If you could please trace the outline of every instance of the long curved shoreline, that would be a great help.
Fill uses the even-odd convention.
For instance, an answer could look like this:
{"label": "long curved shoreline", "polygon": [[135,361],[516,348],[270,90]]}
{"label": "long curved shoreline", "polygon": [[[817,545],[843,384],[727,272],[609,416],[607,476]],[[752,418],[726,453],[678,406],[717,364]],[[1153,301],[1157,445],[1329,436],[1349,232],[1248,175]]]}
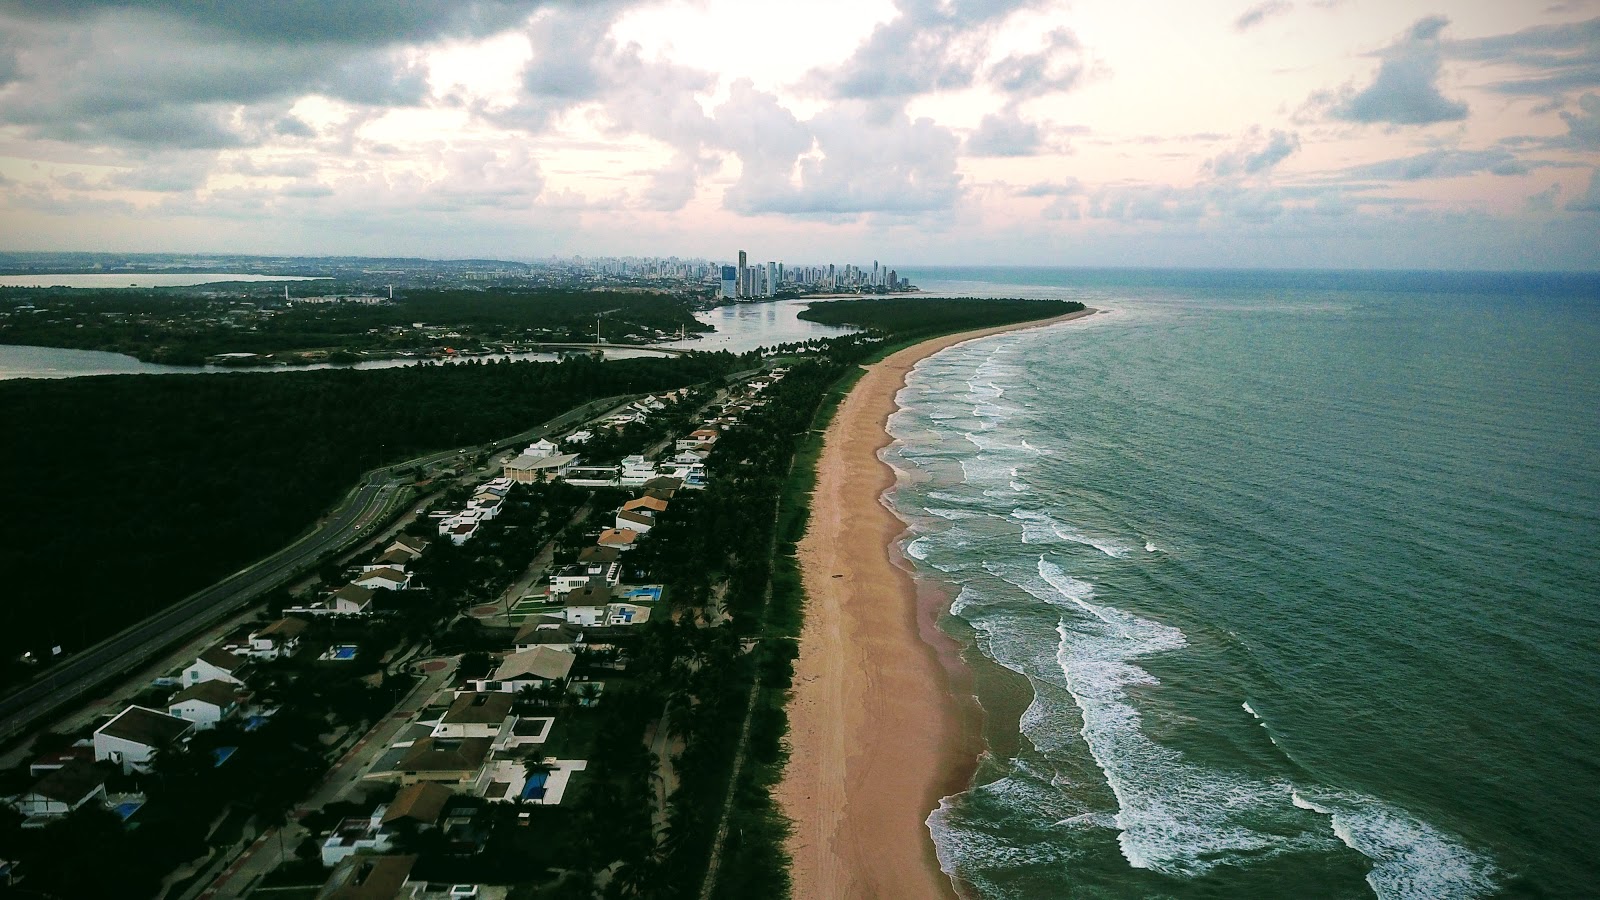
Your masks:
{"label": "long curved shoreline", "polygon": [[907,527],[884,500],[896,477],[879,453],[893,441],[886,428],[908,374],[918,361],[954,345],[1004,332],[1042,327],[1091,315],[1091,309],[1057,318],[946,335],[903,349],[870,367],[840,405],[826,431],[806,533],[798,548],[806,605],[789,714],[791,758],[775,796],[794,827],[788,842],[795,900],[867,897],[957,897],[950,880],[940,869],[925,820],[943,797],[967,788],[982,750],[981,715],[955,642],[938,630],[935,622],[948,608],[949,598],[913,578],[897,546]]}

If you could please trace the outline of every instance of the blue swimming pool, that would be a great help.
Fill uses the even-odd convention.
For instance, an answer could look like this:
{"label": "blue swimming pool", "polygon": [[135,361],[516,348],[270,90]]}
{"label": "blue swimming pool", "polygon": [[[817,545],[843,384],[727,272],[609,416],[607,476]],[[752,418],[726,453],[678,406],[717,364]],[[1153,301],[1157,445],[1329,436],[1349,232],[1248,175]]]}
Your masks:
{"label": "blue swimming pool", "polygon": [[358,648],[354,645],[341,645],[332,649],[332,660],[350,660],[355,658]]}
{"label": "blue swimming pool", "polygon": [[547,773],[536,773],[530,775],[521,792],[521,798],[525,800],[542,800],[546,793],[546,783],[548,779]]}
{"label": "blue swimming pool", "polygon": [[663,590],[660,585],[652,585],[643,587],[631,588],[622,595],[622,600],[634,602],[654,602],[659,601]]}

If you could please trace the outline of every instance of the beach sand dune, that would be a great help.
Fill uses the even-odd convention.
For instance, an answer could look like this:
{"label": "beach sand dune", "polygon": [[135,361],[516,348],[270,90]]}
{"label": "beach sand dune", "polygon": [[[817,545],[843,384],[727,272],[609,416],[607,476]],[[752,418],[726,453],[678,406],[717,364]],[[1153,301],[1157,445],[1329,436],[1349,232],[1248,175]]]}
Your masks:
{"label": "beach sand dune", "polygon": [[776,797],[795,828],[789,841],[795,899],[956,897],[949,879],[940,871],[925,820],[943,796],[966,788],[981,748],[979,717],[954,643],[934,626],[949,601],[928,584],[920,591],[895,547],[906,526],[883,502],[883,493],[894,485],[894,472],[878,455],[892,441],[885,428],[908,372],[919,360],[955,344],[1003,331],[1034,327],[1088,315],[1090,310],[1057,319],[951,335],[914,345],[872,365],[841,404],[827,430],[807,532],[798,547],[807,607],[789,712],[792,755]]}

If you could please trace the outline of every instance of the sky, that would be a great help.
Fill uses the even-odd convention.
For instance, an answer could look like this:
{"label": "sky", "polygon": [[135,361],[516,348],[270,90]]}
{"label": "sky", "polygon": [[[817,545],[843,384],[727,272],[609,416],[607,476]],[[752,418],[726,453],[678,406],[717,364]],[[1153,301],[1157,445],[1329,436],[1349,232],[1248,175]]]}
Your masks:
{"label": "sky", "polygon": [[730,260],[740,248],[762,261],[1006,265],[1600,270],[1600,0],[806,0],[208,0],[0,0],[0,249],[470,257],[534,260],[555,256],[653,255]]}

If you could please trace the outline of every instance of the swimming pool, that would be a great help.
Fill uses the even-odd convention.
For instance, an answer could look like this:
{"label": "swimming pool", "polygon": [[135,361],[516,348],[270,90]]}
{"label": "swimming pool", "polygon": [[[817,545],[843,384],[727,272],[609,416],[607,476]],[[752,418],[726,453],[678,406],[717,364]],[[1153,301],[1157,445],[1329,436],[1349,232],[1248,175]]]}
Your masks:
{"label": "swimming pool", "polygon": [[630,588],[622,595],[621,599],[633,602],[656,602],[660,600],[663,588],[659,584],[639,587]]}
{"label": "swimming pool", "polygon": [[521,792],[521,799],[528,800],[542,800],[546,793],[547,773],[534,773],[529,776]]}

